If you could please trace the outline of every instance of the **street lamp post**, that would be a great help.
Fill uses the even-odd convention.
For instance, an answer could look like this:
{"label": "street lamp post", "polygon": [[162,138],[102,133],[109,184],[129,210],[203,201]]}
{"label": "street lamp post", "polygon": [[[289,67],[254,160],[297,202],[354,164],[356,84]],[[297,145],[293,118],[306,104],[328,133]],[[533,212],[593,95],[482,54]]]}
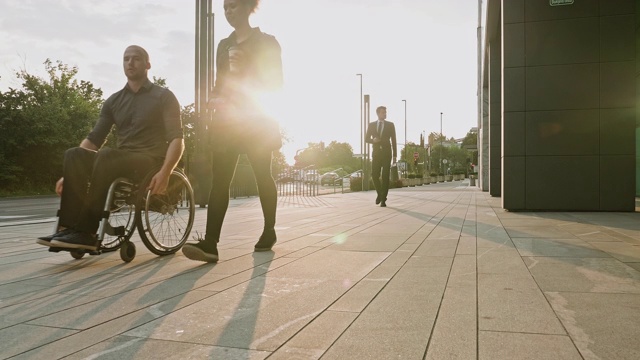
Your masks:
{"label": "street lamp post", "polygon": [[441,112],[440,115],[440,138],[441,142],[440,153],[440,172],[444,175],[442,159],[442,155],[443,139],[442,124],[442,120],[443,112]]}
{"label": "street lamp post", "polygon": [[[362,156],[360,159],[360,167],[362,170],[363,179],[364,177],[364,165],[367,160],[364,155],[365,153],[364,149],[365,145],[364,140],[364,129],[365,127],[364,122],[364,118],[362,115],[362,74],[356,74],[356,76],[360,77],[360,155]],[[364,190],[364,183],[363,188]]]}
{"label": "street lamp post", "polygon": [[424,149],[424,158],[422,158],[422,177],[424,177],[426,175],[427,171],[427,148],[424,147],[424,140],[425,132],[426,131],[422,130],[422,141],[420,141],[420,144],[423,151]]}
{"label": "street lamp post", "polygon": [[360,154],[364,154],[364,147],[363,143],[364,135],[364,130],[365,126],[363,118],[363,74],[359,73],[355,75],[360,77],[360,82]]}
{"label": "street lamp post", "polygon": [[405,172],[408,165],[407,148],[407,102],[404,98],[402,101],[404,104],[404,155],[404,159],[406,164],[405,167]]}

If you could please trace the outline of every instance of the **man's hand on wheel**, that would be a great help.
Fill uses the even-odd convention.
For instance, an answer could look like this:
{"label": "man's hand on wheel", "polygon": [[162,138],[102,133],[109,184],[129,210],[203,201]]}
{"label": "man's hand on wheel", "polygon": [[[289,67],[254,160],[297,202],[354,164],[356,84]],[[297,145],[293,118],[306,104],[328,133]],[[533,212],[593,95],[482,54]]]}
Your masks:
{"label": "man's hand on wheel", "polygon": [[153,177],[150,182],[149,187],[148,185],[147,190],[150,190],[152,195],[165,193],[168,186],[169,176],[161,172],[157,172]]}

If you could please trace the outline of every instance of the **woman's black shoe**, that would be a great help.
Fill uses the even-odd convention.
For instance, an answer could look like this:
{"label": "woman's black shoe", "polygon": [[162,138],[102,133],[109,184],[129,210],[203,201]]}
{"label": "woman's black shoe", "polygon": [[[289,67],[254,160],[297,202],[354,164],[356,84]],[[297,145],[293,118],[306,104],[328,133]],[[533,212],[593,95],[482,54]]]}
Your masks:
{"label": "woman's black shoe", "polygon": [[260,237],[259,241],[255,244],[254,251],[259,252],[270,251],[276,242],[277,240],[276,234],[274,229],[265,229]]}

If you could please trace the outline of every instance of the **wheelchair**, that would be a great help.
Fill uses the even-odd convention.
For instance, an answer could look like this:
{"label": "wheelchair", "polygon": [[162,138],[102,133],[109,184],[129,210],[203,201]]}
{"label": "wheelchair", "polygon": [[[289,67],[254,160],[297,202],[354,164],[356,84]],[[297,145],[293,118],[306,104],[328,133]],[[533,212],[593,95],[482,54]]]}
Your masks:
{"label": "wheelchair", "polygon": [[187,177],[181,169],[176,168],[170,175],[166,193],[152,195],[146,188],[158,169],[150,172],[143,181],[138,183],[128,178],[122,177],[115,179],[110,185],[97,234],[98,246],[97,251],[89,251],[81,249],[73,249],[49,248],[52,252],[69,251],[73,259],[80,259],[87,253],[94,255],[119,250],[121,259],[125,262],[130,262],[135,258],[136,250],[134,243],[130,241],[136,229],[143,243],[152,253],[160,256],[172,254],[179,250],[186,242],[193,225],[195,213],[195,201],[192,187]]}

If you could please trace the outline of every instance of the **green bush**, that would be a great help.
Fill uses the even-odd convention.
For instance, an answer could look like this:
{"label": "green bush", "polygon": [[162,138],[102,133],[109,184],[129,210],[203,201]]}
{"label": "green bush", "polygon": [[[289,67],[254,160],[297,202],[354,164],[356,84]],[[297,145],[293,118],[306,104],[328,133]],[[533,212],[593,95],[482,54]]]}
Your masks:
{"label": "green bush", "polygon": [[354,192],[357,191],[362,191],[362,178],[352,178],[349,183],[350,185],[350,191]]}
{"label": "green bush", "polygon": [[[352,178],[350,181],[350,190],[353,191],[362,191],[363,189],[362,185],[363,181],[363,178]],[[372,180],[370,178],[369,180],[369,190],[374,190],[375,188]]]}

